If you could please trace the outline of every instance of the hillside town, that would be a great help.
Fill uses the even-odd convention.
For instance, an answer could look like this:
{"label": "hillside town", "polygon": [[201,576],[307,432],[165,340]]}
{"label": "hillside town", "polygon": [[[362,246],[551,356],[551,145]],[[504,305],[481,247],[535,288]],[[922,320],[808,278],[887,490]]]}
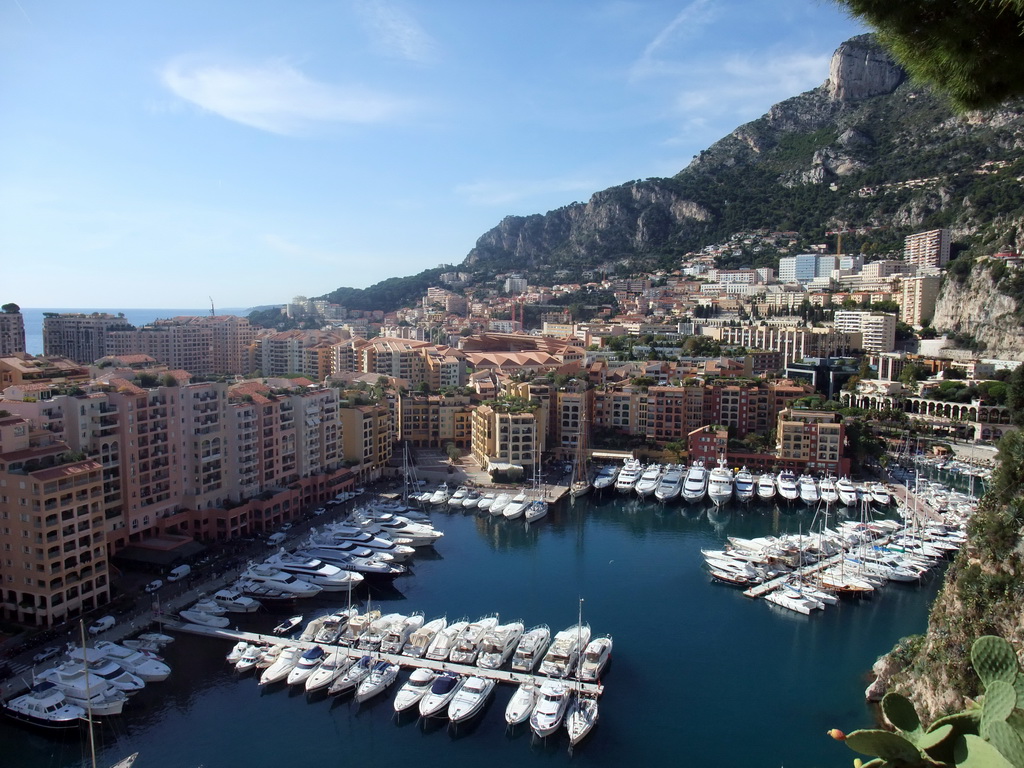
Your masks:
{"label": "hillside town", "polygon": [[[927,331],[951,248],[947,229],[908,236],[903,257],[867,262],[863,257],[814,253],[781,256],[778,269],[717,269],[716,257],[729,248],[787,245],[793,233],[761,233],[684,258],[678,271],[541,287],[518,275],[499,276],[499,284],[462,289],[472,276],[450,272],[414,306],[394,311],[358,311],[299,297],[280,309],[284,316],[316,321],[317,329],[270,330],[233,315],[176,317],[136,329],[118,314],[48,314],[43,321],[44,355],[26,354],[24,321],[16,304],[0,312],[0,485],[4,490],[3,616],[39,628],[57,625],[105,604],[111,596],[109,563],[201,542],[224,542],[275,531],[313,506],[368,482],[399,475],[404,446],[468,463],[499,483],[533,477],[542,464],[587,455],[641,455],[748,466],[752,470],[848,476],[885,452],[884,440],[912,433],[991,444],[1012,428],[1004,381],[1018,362],[983,358]],[[614,296],[614,304],[575,308],[587,321],[550,304],[555,297],[587,293]],[[541,304],[541,327],[524,328],[524,310]],[[995,254],[1013,269],[1020,268],[1017,255]],[[871,434],[865,414],[888,434]]]}

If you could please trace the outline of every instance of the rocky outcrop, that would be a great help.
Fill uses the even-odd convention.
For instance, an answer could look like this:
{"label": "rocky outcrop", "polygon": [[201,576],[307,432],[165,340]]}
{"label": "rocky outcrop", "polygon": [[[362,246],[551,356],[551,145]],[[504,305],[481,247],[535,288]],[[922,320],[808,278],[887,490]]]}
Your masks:
{"label": "rocky outcrop", "polygon": [[905,79],[905,72],[874,40],[871,35],[862,35],[841,44],[832,57],[827,90],[833,99],[844,102],[852,102],[871,97],[892,93]]}
{"label": "rocky outcrop", "polygon": [[937,331],[966,334],[985,344],[984,357],[1014,360],[1024,359],[1024,328],[1017,313],[1016,301],[998,290],[989,271],[983,263],[975,265],[967,279],[962,283],[947,277],[941,288],[932,322]]}

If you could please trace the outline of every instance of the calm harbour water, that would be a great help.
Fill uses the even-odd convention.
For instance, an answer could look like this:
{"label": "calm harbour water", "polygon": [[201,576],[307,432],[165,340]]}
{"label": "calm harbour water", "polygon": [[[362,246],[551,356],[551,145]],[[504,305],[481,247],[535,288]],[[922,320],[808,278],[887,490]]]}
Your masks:
{"label": "calm harbour water", "polygon": [[[579,598],[595,635],[611,633],[615,644],[598,726],[570,756],[564,734],[534,743],[526,727],[508,734],[502,714],[513,689],[500,686],[485,713],[454,733],[439,722],[422,725],[410,716],[394,721],[390,694],[360,706],[349,698],[307,700],[305,695],[278,687],[261,692],[252,676],[238,677],[222,660],[231,643],[182,635],[166,652],[174,671],[170,680],[146,687],[120,717],[98,728],[100,767],[139,750],[136,768],[257,768],[286,765],[336,766],[379,762],[395,766],[411,760],[504,768],[531,762],[604,766],[677,764],[802,767],[851,764],[854,754],[824,735],[830,727],[849,729],[871,725],[874,716],[863,700],[866,671],[899,638],[925,629],[928,609],[941,580],[937,574],[921,586],[889,585],[871,599],[845,603],[805,618],[711,582],[702,565],[700,548],[719,548],[727,535],[749,536],[806,530],[811,516],[801,508],[781,512],[761,507],[715,511],[677,505],[666,507],[611,493],[560,507],[534,526],[468,514],[434,513],[435,524],[447,534],[433,553],[414,559],[412,574],[395,580],[394,589],[374,591],[374,608],[458,619],[499,612],[502,619],[548,624],[554,632],[576,622]],[[0,724],[3,764],[9,768],[86,766],[80,739],[58,741],[3,720]],[[302,605],[307,618],[337,606],[340,599],[319,597]],[[243,629],[268,629],[279,617],[263,615],[238,620]]]}

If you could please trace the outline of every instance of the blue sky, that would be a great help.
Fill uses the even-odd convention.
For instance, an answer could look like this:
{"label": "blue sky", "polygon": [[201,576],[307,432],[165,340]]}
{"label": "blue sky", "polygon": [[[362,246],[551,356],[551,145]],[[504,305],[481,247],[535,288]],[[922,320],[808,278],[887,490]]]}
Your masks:
{"label": "blue sky", "polygon": [[27,306],[204,307],[210,294],[221,307],[285,302],[294,295],[319,295],[344,284],[358,287],[464,258],[478,237],[509,214],[543,213],[627,180],[678,173],[697,152],[777,102],[824,82],[833,49],[863,28],[825,0],[636,0],[521,0],[499,3],[476,0],[174,0],[0,0],[0,299]]}

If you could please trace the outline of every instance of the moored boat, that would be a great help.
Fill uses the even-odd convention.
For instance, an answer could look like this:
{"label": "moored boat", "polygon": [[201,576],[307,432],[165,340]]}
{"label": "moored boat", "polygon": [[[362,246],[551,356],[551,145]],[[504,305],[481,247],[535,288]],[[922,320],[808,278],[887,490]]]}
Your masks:
{"label": "moored boat", "polygon": [[448,718],[453,723],[459,723],[467,721],[479,713],[483,708],[493,691],[496,683],[493,679],[476,676],[470,676],[464,683],[459,690],[452,698],[448,707]]}
{"label": "moored boat", "polygon": [[550,628],[546,625],[541,624],[533,627],[522,635],[513,656],[511,667],[513,671],[522,672],[532,672],[542,658],[548,647],[551,635]]}
{"label": "moored boat", "polygon": [[562,724],[567,709],[572,695],[571,691],[565,683],[553,680],[544,683],[541,687],[539,695],[529,720],[532,732],[539,737],[544,738],[555,733]]}
{"label": "moored boat", "polygon": [[393,704],[394,712],[402,712],[415,706],[428,693],[433,682],[438,675],[428,668],[415,668],[407,681],[400,688],[396,694]]}
{"label": "moored boat", "polygon": [[536,703],[540,688],[539,684],[531,680],[527,680],[519,685],[506,706],[505,715],[506,723],[511,726],[519,725],[529,719]]}

